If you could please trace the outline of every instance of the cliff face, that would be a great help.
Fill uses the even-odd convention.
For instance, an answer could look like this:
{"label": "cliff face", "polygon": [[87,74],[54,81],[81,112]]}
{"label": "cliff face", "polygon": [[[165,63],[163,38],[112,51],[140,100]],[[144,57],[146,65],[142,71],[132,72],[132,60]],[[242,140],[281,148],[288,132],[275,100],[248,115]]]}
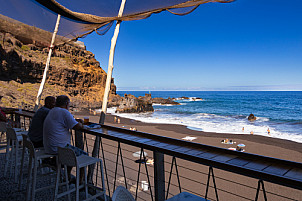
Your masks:
{"label": "cliff face", "polygon": [[[54,50],[51,60],[47,81],[43,92],[42,99],[50,94],[55,96],[63,94],[69,95],[75,108],[90,108],[101,107],[102,100],[106,81],[106,72],[101,68],[99,63],[91,52],[87,51],[83,45],[71,44],[67,44]],[[23,105],[23,108],[33,109],[34,103],[43,74],[48,53],[48,48],[39,47],[33,44],[28,44],[28,40],[21,41],[17,39],[9,33],[0,33],[0,90],[1,106],[12,107],[12,106]],[[110,99],[116,99],[116,87],[112,79],[111,86]]]}

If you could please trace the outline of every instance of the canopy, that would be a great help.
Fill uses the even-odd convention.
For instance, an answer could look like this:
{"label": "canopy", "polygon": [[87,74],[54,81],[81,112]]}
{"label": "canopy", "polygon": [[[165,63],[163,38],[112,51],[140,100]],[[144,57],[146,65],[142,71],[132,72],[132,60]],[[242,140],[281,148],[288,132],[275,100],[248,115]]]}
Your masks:
{"label": "canopy", "polygon": [[[127,21],[144,19],[151,16],[154,13],[158,13],[164,11],[168,11],[174,14],[183,15],[190,13],[201,4],[213,2],[227,3],[235,0],[127,0],[122,16],[118,16],[119,9],[122,0],[63,0],[0,0],[0,19],[3,23],[0,23],[0,31],[10,32],[15,35],[30,37],[34,40],[38,37],[42,46],[49,46],[51,39],[51,34],[43,34],[45,38],[41,38],[41,34],[37,35],[44,31],[53,32],[58,13],[62,16],[58,35],[63,36],[56,39],[55,46],[70,40],[75,40],[95,31],[101,35],[106,33],[110,28],[115,20],[120,21]],[[26,29],[22,29],[18,26],[12,26],[12,24],[18,24],[17,20],[30,26],[31,32]]]}
{"label": "canopy", "polygon": [[[196,9],[201,4],[213,2],[227,3],[235,0],[126,0],[97,0],[12,0],[0,0],[0,30],[11,33],[16,36],[30,38],[34,43],[38,38],[40,45],[45,45],[51,43],[47,62],[40,88],[37,97],[36,106],[38,105],[45,81],[51,55],[51,51],[54,45],[64,44],[70,40],[76,40],[89,34],[95,31],[99,34],[105,34],[110,28],[116,19],[117,22],[111,43],[106,84],[103,101],[100,123],[104,123],[111,81],[113,66],[114,51],[121,21],[127,21],[143,19],[149,17],[154,13],[159,13],[163,11],[168,11],[177,15],[184,15],[189,13]],[[100,137],[96,136],[95,142],[92,154],[95,157],[99,153]],[[93,168],[90,168],[89,175],[89,180],[92,182]],[[59,37],[54,40],[57,32],[59,23],[60,23],[60,28],[58,33]],[[56,24],[53,36],[50,34]],[[20,22],[24,23],[29,26],[20,25]],[[164,200],[163,195],[159,200]],[[61,23],[59,21],[62,15]]]}

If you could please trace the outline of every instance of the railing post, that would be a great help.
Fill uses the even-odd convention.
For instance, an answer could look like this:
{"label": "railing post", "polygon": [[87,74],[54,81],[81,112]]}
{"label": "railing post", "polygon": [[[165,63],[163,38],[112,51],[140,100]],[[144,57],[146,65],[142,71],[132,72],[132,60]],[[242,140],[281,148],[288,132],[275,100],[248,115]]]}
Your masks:
{"label": "railing post", "polygon": [[14,120],[16,123],[17,127],[20,127],[21,129],[21,120],[20,115],[15,113],[14,116],[15,116],[15,120]]}
{"label": "railing post", "polygon": [[75,146],[83,150],[84,150],[84,143],[83,138],[84,132],[83,132],[79,130],[75,130]]}
{"label": "railing post", "polygon": [[164,159],[164,154],[156,151],[153,152],[154,162],[154,183],[155,197],[155,201],[164,201],[165,199],[165,178]]}

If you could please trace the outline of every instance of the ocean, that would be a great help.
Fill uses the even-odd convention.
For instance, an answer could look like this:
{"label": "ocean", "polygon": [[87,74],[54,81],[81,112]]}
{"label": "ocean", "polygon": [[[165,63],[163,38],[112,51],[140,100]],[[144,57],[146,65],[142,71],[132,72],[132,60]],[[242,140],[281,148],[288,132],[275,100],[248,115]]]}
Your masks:
{"label": "ocean", "polygon": [[[113,113],[119,116],[133,119],[149,123],[154,123],[177,124],[186,126],[190,129],[208,132],[242,134],[250,134],[251,130],[256,135],[260,135],[283,139],[291,140],[297,142],[302,143],[302,91],[149,91],[117,91],[117,94],[123,96],[125,93],[137,96],[143,96],[147,93],[151,93],[152,97],[172,98],[189,97],[189,100],[177,100],[181,105],[153,105],[155,111],[152,113],[132,114],[116,114],[114,108],[109,108],[108,112]],[[248,121],[248,117],[252,112],[258,119],[253,122]],[[194,101],[195,97],[202,98],[200,101]],[[269,127],[270,136],[267,131]]]}

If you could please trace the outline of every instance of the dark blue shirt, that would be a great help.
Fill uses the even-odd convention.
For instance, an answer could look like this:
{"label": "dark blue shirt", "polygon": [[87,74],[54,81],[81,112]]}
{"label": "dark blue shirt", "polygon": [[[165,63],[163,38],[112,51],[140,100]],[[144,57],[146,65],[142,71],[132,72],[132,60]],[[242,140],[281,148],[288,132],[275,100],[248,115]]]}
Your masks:
{"label": "dark blue shirt", "polygon": [[44,121],[50,110],[49,108],[43,107],[36,112],[32,119],[32,121],[29,130],[28,135],[31,141],[34,142],[38,142],[43,141],[43,125]]}

